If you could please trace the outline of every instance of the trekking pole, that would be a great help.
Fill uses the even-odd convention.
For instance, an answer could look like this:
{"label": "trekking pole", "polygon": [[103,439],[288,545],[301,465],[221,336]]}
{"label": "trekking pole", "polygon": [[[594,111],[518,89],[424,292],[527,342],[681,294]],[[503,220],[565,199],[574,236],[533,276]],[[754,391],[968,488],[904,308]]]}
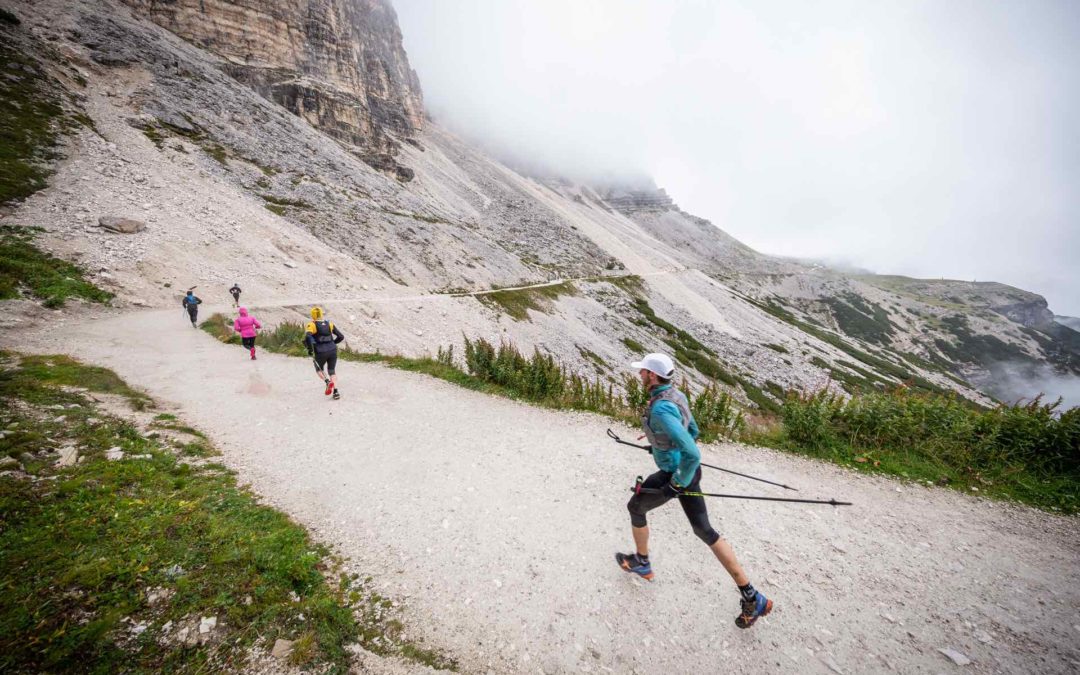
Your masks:
{"label": "trekking pole", "polygon": [[[765,479],[752,476],[717,466],[701,462],[700,465],[710,468],[749,479],[762,482],[794,491],[798,491],[798,489],[776,482]],[[651,446],[637,444],[621,440],[611,429],[607,429],[607,435],[618,443],[651,452]]]}
{"label": "trekking pole", "polygon": [[[854,505],[849,502],[842,502],[834,499],[827,500],[817,500],[790,498],[782,498],[762,496],[693,492],[677,492],[678,496],[728,498],[767,501],[830,505],[837,506]],[[639,476],[637,485],[630,490],[636,494],[663,494],[665,490],[654,488],[641,488],[640,483],[641,479]]]}

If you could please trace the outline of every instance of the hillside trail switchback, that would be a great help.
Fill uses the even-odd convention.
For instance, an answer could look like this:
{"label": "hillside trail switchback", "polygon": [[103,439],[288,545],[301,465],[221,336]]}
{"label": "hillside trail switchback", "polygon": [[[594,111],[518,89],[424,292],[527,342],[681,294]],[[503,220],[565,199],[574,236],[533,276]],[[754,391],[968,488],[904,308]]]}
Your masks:
{"label": "hillside trail switchback", "polygon": [[[776,602],[776,610],[748,631],[734,627],[739,594],[712,554],[692,533],[675,503],[650,513],[654,583],[639,580],[615,567],[611,554],[632,547],[626,503],[635,476],[655,470],[648,455],[619,447],[604,432],[613,422],[594,414],[554,411],[466,390],[436,379],[372,364],[339,363],[340,402],[325,397],[308,361],[260,351],[258,360],[191,327],[178,308],[68,318],[61,329],[23,327],[0,333],[6,350],[66,354],[115,371],[209,435],[242,481],[332,545],[383,594],[403,602],[408,633],[456,658],[466,672],[759,672],[850,673],[877,671],[941,673],[960,668],[938,650],[951,648],[973,660],[966,672],[1063,673],[1080,669],[1080,530],[1077,520],[874,476],[761,448],[726,444],[702,445],[703,460],[798,487],[805,497],[851,500],[850,507],[711,500],[711,522],[732,545],[755,585]],[[784,490],[709,471],[702,482],[704,490],[779,495]],[[637,433],[620,425],[612,427],[626,439]],[[201,314],[230,310],[204,305]]]}

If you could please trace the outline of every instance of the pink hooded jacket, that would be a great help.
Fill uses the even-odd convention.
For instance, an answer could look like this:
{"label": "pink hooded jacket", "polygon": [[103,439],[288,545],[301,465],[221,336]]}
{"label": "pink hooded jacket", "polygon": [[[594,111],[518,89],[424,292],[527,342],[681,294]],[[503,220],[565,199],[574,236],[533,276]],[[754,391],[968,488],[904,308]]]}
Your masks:
{"label": "pink hooded jacket", "polygon": [[246,338],[256,337],[256,329],[261,329],[261,325],[258,320],[253,317],[248,315],[248,310],[244,307],[239,307],[239,317],[234,320],[234,330],[240,333],[241,337]]}

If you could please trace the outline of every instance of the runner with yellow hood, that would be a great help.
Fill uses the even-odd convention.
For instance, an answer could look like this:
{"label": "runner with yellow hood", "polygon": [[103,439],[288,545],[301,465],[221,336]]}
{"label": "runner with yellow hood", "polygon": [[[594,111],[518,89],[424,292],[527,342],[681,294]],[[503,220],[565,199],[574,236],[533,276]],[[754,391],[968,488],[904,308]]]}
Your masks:
{"label": "runner with yellow hood", "polygon": [[326,384],[325,395],[332,395],[335,400],[341,398],[337,388],[335,370],[337,358],[337,344],[344,340],[344,336],[334,324],[325,318],[323,311],[320,307],[313,307],[310,312],[312,321],[308,322],[305,329],[304,343],[309,355],[313,357],[317,375]]}

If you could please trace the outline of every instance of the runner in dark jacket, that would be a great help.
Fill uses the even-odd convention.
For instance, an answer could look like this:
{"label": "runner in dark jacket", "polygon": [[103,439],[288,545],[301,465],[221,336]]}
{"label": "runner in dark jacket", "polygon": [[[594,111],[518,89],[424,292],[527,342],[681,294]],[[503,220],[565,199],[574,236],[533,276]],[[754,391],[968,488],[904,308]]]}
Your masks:
{"label": "runner in dark jacket", "polygon": [[192,326],[196,328],[198,309],[198,305],[202,303],[201,299],[200,299],[193,294],[193,291],[189,290],[182,300],[182,306],[187,310]]}

